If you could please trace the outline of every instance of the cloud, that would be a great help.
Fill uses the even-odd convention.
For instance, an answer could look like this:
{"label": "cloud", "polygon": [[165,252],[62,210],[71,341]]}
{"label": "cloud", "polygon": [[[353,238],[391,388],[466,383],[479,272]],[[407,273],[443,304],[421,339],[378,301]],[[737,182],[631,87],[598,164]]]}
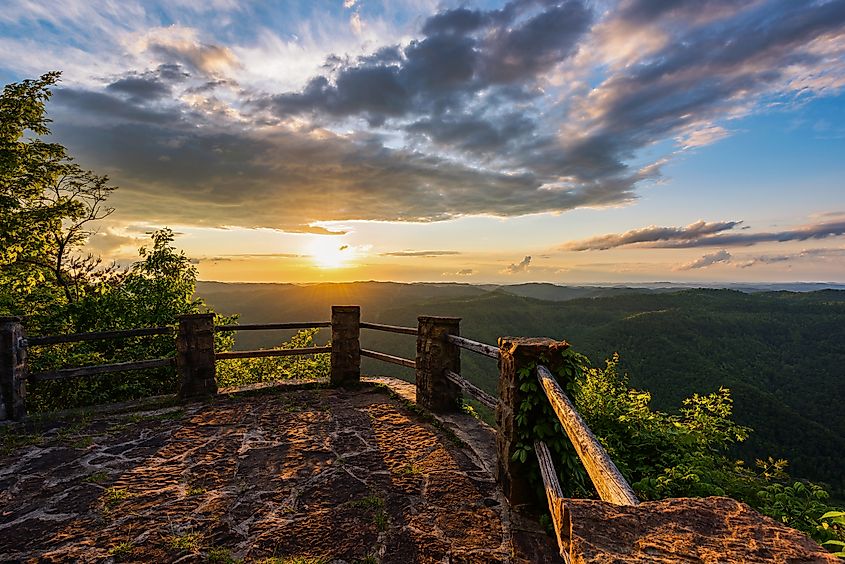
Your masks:
{"label": "cloud", "polygon": [[595,250],[604,250],[629,245],[670,241],[680,241],[684,242],[699,241],[716,233],[732,229],[743,222],[737,221],[726,221],[709,223],[700,220],[685,227],[664,227],[652,226],[632,230],[619,234],[609,234],[584,240],[571,242],[561,246],[562,250],[578,251]]}
{"label": "cloud", "polygon": [[518,273],[527,272],[531,261],[531,256],[525,256],[521,262],[515,264],[513,263],[508,266],[508,267],[501,271],[501,273],[506,274],[514,274]]}
{"label": "cloud", "polygon": [[400,251],[381,253],[381,256],[408,257],[434,257],[456,255],[462,254],[458,251],[440,250],[434,250],[432,251]]}
{"label": "cloud", "polygon": [[731,221],[708,223],[701,221],[682,227],[665,227],[651,226],[618,234],[609,234],[584,240],[567,243],[560,249],[573,251],[602,250],[632,245],[653,248],[685,248],[723,246],[750,246],[758,243],[775,242],[802,241],[835,237],[845,235],[845,219],[820,222],[780,231],[755,233],[746,231],[748,226],[740,226],[741,232],[733,231],[743,223],[739,221]]}
{"label": "cloud", "polygon": [[797,253],[777,254],[762,255],[753,257],[735,264],[740,268],[747,268],[762,265],[770,264],[787,263],[805,259],[830,260],[841,261],[845,256],[845,248],[815,248],[803,250]]}
{"label": "cloud", "polygon": [[818,240],[845,235],[845,220],[839,220],[805,225],[791,229],[771,232],[750,233],[746,232],[740,233],[729,233],[693,239],[660,243],[651,246],[665,248],[682,248],[712,246],[750,246],[758,243],[771,242],[780,242]]}
{"label": "cloud", "polygon": [[[531,79],[563,62],[577,50],[578,39],[585,33],[592,19],[591,13],[580,1],[570,0],[565,2],[551,3],[538,13],[528,12],[533,2],[520,1],[510,2],[502,10],[472,11],[462,8],[441,12],[427,20],[422,28],[423,38],[411,41],[402,50],[398,61],[391,51],[381,51],[391,56],[384,59],[373,57],[339,65],[334,75],[314,76],[302,91],[279,94],[263,101],[279,118],[299,113],[326,114],[337,117],[362,115],[372,123],[382,123],[389,118],[441,112],[449,108],[464,109],[469,97],[499,85],[510,85],[526,79]],[[498,93],[507,97],[524,95],[523,89],[518,88],[512,91],[502,90]]]}
{"label": "cloud", "polygon": [[675,269],[679,271],[705,268],[720,263],[727,263],[731,261],[732,255],[725,250],[721,250],[714,253],[705,255],[691,262],[679,266]]}
{"label": "cloud", "polygon": [[181,63],[193,71],[208,76],[220,76],[240,67],[240,63],[235,55],[228,47],[216,44],[202,42],[196,29],[178,26],[169,26],[149,30],[139,42],[140,48],[158,56],[165,61]]}
{"label": "cloud", "polygon": [[462,277],[471,276],[475,273],[473,269],[462,269],[455,272],[443,272],[442,275],[444,277],[452,277],[457,276]]}
{"label": "cloud", "polygon": [[[605,4],[578,0],[513,0],[496,9],[454,8],[417,18],[419,3],[401,26],[373,16],[356,1],[347,6],[368,16],[359,36],[349,29],[349,10],[327,15],[317,9],[309,22],[293,22],[282,34],[260,9],[228,1],[226,27],[201,16],[206,8],[188,1],[174,5],[127,2],[101,9],[76,1],[52,10],[13,0],[0,21],[26,34],[0,40],[0,56],[14,71],[43,69],[61,60],[74,78],[54,98],[49,108],[57,137],[85,165],[108,173],[122,188],[114,198],[125,215],[188,225],[231,225],[314,232],[316,222],[358,220],[431,222],[471,215],[507,217],[624,204],[636,200],[638,185],[660,178],[662,168],[679,150],[713,143],[737,130],[730,121],[779,103],[839,93],[845,85],[845,5],[841,2],[820,2],[707,0],[664,3],[647,0],[622,0],[616,10],[596,9]],[[714,238],[672,238],[629,244],[732,245]],[[646,158],[653,147],[666,147],[667,154]],[[249,28],[248,38],[238,34],[235,28]]]}

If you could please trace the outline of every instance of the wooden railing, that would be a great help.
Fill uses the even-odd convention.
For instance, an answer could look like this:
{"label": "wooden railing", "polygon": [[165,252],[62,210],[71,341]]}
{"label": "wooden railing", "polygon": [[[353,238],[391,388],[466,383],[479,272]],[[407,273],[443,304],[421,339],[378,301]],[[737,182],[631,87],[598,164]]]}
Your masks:
{"label": "wooden railing", "polygon": [[[175,366],[180,379],[179,394],[181,399],[216,394],[215,363],[219,360],[331,353],[330,384],[336,386],[360,382],[360,357],[366,357],[415,370],[416,396],[420,405],[434,412],[458,410],[461,396],[473,397],[496,414],[498,480],[511,503],[517,505],[533,502],[525,464],[516,460],[515,449],[520,440],[517,434],[515,416],[523,399],[518,373],[526,367],[536,368],[536,376],[564,430],[574,447],[601,499],[620,505],[637,505],[636,496],[603,447],[581,417],[551,371],[539,360],[555,358],[556,351],[568,347],[567,343],[535,338],[500,338],[498,347],[459,336],[460,318],[419,316],[417,328],[361,322],[359,306],[332,306],[332,321],[274,323],[215,326],[213,313],[181,316],[176,327],[159,327],[25,338],[23,326],[18,318],[0,318],[0,418],[21,419],[25,414],[26,383],[128,371]],[[70,368],[29,374],[26,348],[76,342],[175,334],[175,357]],[[293,330],[331,327],[331,345],[299,348],[216,352],[214,348],[214,333],[265,330]],[[534,447],[562,554],[567,533],[563,523],[564,498],[551,455],[545,443],[537,441]],[[462,350],[499,360],[498,398],[490,394],[461,376],[460,359]],[[416,356],[414,360],[361,348],[360,329],[416,336]]]}

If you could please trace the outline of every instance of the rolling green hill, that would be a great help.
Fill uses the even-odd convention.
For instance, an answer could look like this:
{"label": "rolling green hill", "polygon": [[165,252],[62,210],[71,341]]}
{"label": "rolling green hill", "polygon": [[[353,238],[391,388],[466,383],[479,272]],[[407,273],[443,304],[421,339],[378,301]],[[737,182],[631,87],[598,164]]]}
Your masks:
{"label": "rolling green hill", "polygon": [[[547,336],[567,340],[597,363],[617,351],[633,386],[651,391],[654,405],[662,410],[676,410],[683,398],[694,393],[708,393],[724,386],[731,388],[735,402],[735,420],[756,430],[740,453],[746,460],[769,455],[788,458],[794,475],[828,483],[838,498],[845,497],[845,328],[845,291],[830,290],[803,293],[783,292],[746,292],[704,289],[675,291],[615,288],[588,288],[592,297],[577,297],[585,289],[557,290],[549,285],[526,285],[514,287],[481,287],[462,285],[368,283],[303,286],[281,285],[235,285],[202,283],[197,292],[223,312],[240,312],[242,322],[328,319],[331,303],[360,303],[363,320],[415,326],[418,314],[462,317],[462,334],[493,345],[501,335]],[[361,343],[366,347],[414,358],[414,338],[364,330]],[[464,352],[462,372],[481,387],[494,392],[497,378],[496,362]],[[364,371],[414,378],[409,370],[365,359]],[[281,335],[245,334],[239,347],[267,346],[276,343]],[[539,295],[554,299],[536,299],[525,294]]]}

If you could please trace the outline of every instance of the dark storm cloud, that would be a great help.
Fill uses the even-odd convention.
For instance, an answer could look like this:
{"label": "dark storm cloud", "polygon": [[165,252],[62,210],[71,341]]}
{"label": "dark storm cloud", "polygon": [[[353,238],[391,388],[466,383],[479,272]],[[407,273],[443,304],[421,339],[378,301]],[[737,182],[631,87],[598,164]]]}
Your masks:
{"label": "dark storm cloud", "polygon": [[722,15],[749,6],[749,0],[628,0],[621,3],[618,15],[620,20],[633,24],[646,25],[662,19],[699,18],[703,16]]}
{"label": "dark storm cloud", "polygon": [[128,122],[158,124],[166,124],[181,120],[181,113],[178,109],[168,108],[153,108],[145,107],[108,93],[69,88],[62,88],[54,91],[54,100],[58,105],[95,120],[101,121],[106,127],[110,127],[119,122]]}
{"label": "dark storm cloud", "polygon": [[110,84],[105,88],[109,91],[126,94],[136,99],[143,100],[153,100],[168,96],[172,93],[170,86],[153,77],[141,76],[126,76]]}
{"label": "dark storm cloud", "polygon": [[656,248],[688,248],[722,246],[749,246],[759,243],[817,240],[845,235],[845,219],[811,224],[791,229],[773,232],[750,233],[733,231],[741,222],[734,221],[707,223],[700,221],[685,227],[660,227],[654,226],[633,230],[620,234],[610,234],[565,244],[561,250],[583,251],[590,250],[605,250],[624,246],[635,245]]}
{"label": "dark storm cloud", "polygon": [[406,131],[424,135],[439,145],[455,147],[460,150],[481,153],[498,150],[509,144],[518,144],[520,139],[536,131],[536,124],[522,114],[510,114],[495,120],[489,120],[481,117],[469,115],[449,117],[440,116],[421,119],[407,126]]}

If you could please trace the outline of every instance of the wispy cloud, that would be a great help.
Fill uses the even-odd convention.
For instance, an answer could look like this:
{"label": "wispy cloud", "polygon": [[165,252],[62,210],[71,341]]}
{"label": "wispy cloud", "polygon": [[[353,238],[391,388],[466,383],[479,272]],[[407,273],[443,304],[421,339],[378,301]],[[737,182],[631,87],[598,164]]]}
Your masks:
{"label": "wispy cloud", "polygon": [[442,250],[434,250],[430,251],[398,251],[381,253],[381,256],[406,257],[434,257],[456,255],[462,254],[458,251]]}
{"label": "wispy cloud", "polygon": [[581,251],[592,250],[604,250],[626,246],[638,246],[654,248],[684,248],[726,246],[749,246],[757,243],[799,241],[830,238],[845,235],[845,220],[836,220],[809,224],[786,230],[770,232],[744,232],[747,226],[743,226],[743,231],[733,231],[744,222],[733,221],[708,223],[701,221],[682,227],[660,227],[654,226],[633,230],[619,234],[609,234],[580,241],[571,242],[561,246],[563,250]]}
{"label": "wispy cloud", "polygon": [[721,250],[714,253],[706,254],[698,259],[685,264],[680,265],[675,269],[681,271],[705,268],[720,263],[727,263],[731,261],[732,256],[727,250]]}
{"label": "wispy cloud", "polygon": [[725,221],[708,223],[701,220],[684,227],[668,227],[650,226],[643,228],[631,230],[620,234],[609,234],[578,241],[571,242],[562,246],[563,250],[579,251],[594,250],[605,250],[622,246],[673,241],[698,241],[722,231],[730,230],[742,223],[741,221]]}

